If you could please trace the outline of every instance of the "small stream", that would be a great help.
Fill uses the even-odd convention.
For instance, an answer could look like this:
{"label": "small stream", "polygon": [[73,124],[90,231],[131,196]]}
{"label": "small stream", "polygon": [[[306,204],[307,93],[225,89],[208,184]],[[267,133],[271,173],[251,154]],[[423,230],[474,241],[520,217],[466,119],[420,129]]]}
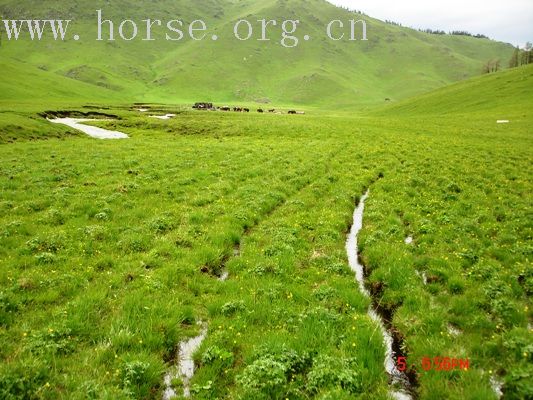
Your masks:
{"label": "small stream", "polygon": [[[393,337],[386,327],[386,323],[376,306],[372,303],[369,307],[368,314],[373,321],[377,324],[381,331],[384,345],[386,350],[384,363],[385,369],[389,376],[391,389],[390,396],[397,400],[412,400],[411,389],[411,385],[406,374],[397,369],[395,359],[396,354],[393,349],[395,345]],[[368,190],[361,199],[354,212],[353,219],[353,224],[347,238],[346,247],[350,267],[354,272],[361,292],[368,298],[373,300],[371,295],[365,284],[365,274],[364,267],[359,260],[358,243],[357,239],[359,233],[363,226],[363,217],[365,202],[370,194]]]}
{"label": "small stream", "polygon": [[[208,328],[205,322],[199,321],[198,325],[202,328],[199,335],[188,340],[180,342],[178,356],[178,364],[174,367],[165,375],[164,380],[165,389],[163,395],[163,400],[170,400],[178,396],[172,384],[173,379],[180,379],[183,385],[183,397],[190,398],[190,381],[194,375],[195,368],[193,356],[207,336]],[[224,265],[230,257],[227,257],[222,263],[222,269],[221,274],[217,278],[218,281],[223,282],[229,278],[229,272]],[[240,257],[240,244],[235,244],[233,251],[233,257]]]}
{"label": "small stream", "polygon": [[190,397],[190,381],[194,375],[195,367],[193,357],[194,354],[198,349],[206,337],[208,329],[206,324],[202,322],[198,322],[201,327],[201,333],[197,336],[181,342],[179,346],[178,361],[178,365],[166,374],[164,378],[165,390],[163,394],[163,400],[170,400],[178,396],[172,385],[172,381],[175,379],[181,379],[183,386],[183,397]]}
{"label": "small stream", "polygon": [[500,399],[504,396],[503,389],[503,383],[496,375],[492,375],[490,378],[489,382],[494,393],[498,399]]}

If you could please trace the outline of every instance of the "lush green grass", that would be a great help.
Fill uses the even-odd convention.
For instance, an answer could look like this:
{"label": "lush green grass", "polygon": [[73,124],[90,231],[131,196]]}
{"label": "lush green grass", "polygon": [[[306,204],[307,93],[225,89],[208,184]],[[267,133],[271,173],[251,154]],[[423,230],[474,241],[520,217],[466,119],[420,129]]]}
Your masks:
{"label": "lush green grass", "polygon": [[[158,398],[163,373],[172,361],[178,341],[196,332],[195,320],[209,323],[208,338],[196,357],[200,367],[192,385],[196,397],[297,398],[319,395],[328,398],[385,398],[387,386],[379,332],[366,315],[368,301],[359,294],[346,262],[344,242],[356,198],[371,187],[362,240],[363,255],[371,272],[370,282],[382,282],[381,302],[396,311],[393,322],[404,335],[408,353],[414,363],[423,355],[471,358],[470,371],[420,373],[421,398],[490,398],[489,369],[505,376],[507,397],[516,399],[531,394],[530,334],[527,329],[532,273],[529,261],[531,184],[528,175],[531,139],[526,123],[495,129],[494,124],[468,118],[429,122],[418,128],[411,121],[337,117],[247,115],[200,113],[182,113],[173,121],[153,121],[136,114],[123,114],[123,120],[103,124],[129,133],[131,140],[103,142],[81,137],[62,141],[26,142],[2,146],[1,203],[2,361],[1,386],[5,396],[47,398],[86,398],[88,392],[99,398]],[[215,279],[223,266],[230,271],[230,280],[222,284]],[[446,335],[447,322],[464,332],[456,339]],[[425,287],[415,271],[426,272],[433,282]],[[409,233],[416,239],[413,247],[402,242]],[[233,256],[234,246],[240,245],[240,256]]]}
{"label": "lush green grass", "polygon": [[379,111],[380,115],[411,117],[446,115],[478,114],[480,118],[492,118],[496,123],[496,120],[513,119],[512,123],[530,118],[533,107],[533,64],[498,73],[480,77],[456,84],[386,107]]}
{"label": "lush green grass", "polygon": [[[418,371],[419,398],[495,398],[488,381],[493,374],[503,381],[506,399],[532,398],[531,293],[533,289],[531,203],[531,116],[527,99],[516,97],[530,80],[531,69],[520,69],[463,84],[428,98],[424,110],[418,98],[385,116],[309,115],[301,116],[190,112],[176,106],[157,106],[161,112],[176,111],[177,118],[160,122],[109,100],[96,109],[121,118],[97,124],[126,132],[132,137],[122,141],[97,141],[45,121],[36,113],[69,107],[64,101],[2,103],[0,167],[0,397],[10,399],[161,398],[163,375],[174,362],[179,341],[198,333],[197,321],[208,323],[208,337],[195,356],[198,367],[192,388],[195,398],[386,399],[388,389],[379,330],[366,314],[370,300],[361,295],[347,264],[344,243],[356,201],[370,187],[360,248],[375,299],[393,314],[392,324],[403,340],[410,363],[419,365],[423,355],[471,359],[469,371]],[[509,125],[496,125],[493,112],[500,109],[515,117]],[[507,99],[492,98],[474,105],[474,90],[486,100],[486,93],[502,93]],[[69,106],[80,111],[89,110],[79,98]],[[216,280],[223,268],[229,270],[229,281]],[[448,109],[449,115],[434,115],[438,108]],[[411,246],[403,242],[409,234],[415,239]],[[449,332],[450,325],[459,331],[458,337]],[[463,101],[459,114],[454,103]]]}
{"label": "lush green grass", "polygon": [[[0,81],[0,99],[17,100],[39,96],[46,98],[85,99],[96,101],[113,98],[125,101],[149,101],[173,103],[204,101],[250,103],[270,102],[276,107],[289,104],[351,109],[370,104],[382,104],[386,98],[398,100],[480,74],[483,66],[488,60],[500,58],[504,64],[512,56],[512,46],[498,42],[467,37],[431,35],[404,28],[389,25],[368,17],[368,42],[331,41],[326,36],[326,26],[330,21],[339,19],[349,26],[349,19],[362,17],[337,8],[322,0],[256,1],[215,0],[198,4],[189,0],[164,0],[153,3],[142,3],[130,8],[122,3],[99,0],[90,4],[77,0],[68,3],[58,0],[37,3],[26,0],[3,0],[0,5],[4,18],[21,18],[29,15],[33,18],[73,18],[67,42],[21,40],[17,42],[7,42],[4,32],[0,53],[2,70],[8,68],[8,79]],[[203,18],[209,27],[209,35],[215,33],[221,38],[215,42],[210,40],[173,42],[164,40],[166,30],[154,30],[155,42],[143,42],[143,19],[147,18],[167,20],[180,18],[189,23],[196,18]],[[241,42],[232,37],[234,23],[243,18],[254,22],[262,18],[278,20],[278,24],[287,19],[299,19],[301,24],[297,32],[300,43],[297,48],[287,49],[280,46],[281,30],[279,26],[271,29],[271,42],[257,42],[259,26],[254,26],[256,33],[250,41]],[[138,22],[140,33],[137,41],[96,42],[96,9],[103,9],[104,17],[115,21],[115,32],[120,21],[130,18]],[[74,81],[84,82],[74,96],[69,93]],[[78,43],[69,37],[75,33],[82,37]],[[311,41],[303,42],[304,33],[311,36]]]}
{"label": "lush green grass", "polygon": [[[46,397],[84,397],[88,386],[112,398],[147,395],[160,384],[165,359],[172,359],[177,344],[197,318],[209,321],[210,331],[228,334],[237,327],[243,334],[230,349],[237,365],[250,357],[255,348],[255,340],[274,319],[287,324],[286,311],[295,317],[289,332],[279,332],[278,343],[293,335],[293,349],[309,352],[309,362],[319,356],[354,357],[352,342],[364,350],[370,336],[371,325],[364,315],[366,301],[356,292],[344,261],[343,238],[355,196],[378,174],[378,167],[357,160],[333,138],[305,133],[327,122],[281,118],[275,125],[258,115],[239,120],[232,115],[196,114],[183,116],[169,124],[137,118],[126,122],[124,128],[133,139],[119,142],[97,142],[84,138],[58,142],[19,143],[3,147],[2,188],[2,283],[2,327],[3,389],[12,391],[20,378],[23,389]],[[231,254],[234,244],[243,241],[242,267],[246,265],[247,239],[260,233],[266,220],[279,224],[281,209],[293,216],[296,208],[303,212],[301,225],[277,231],[278,243],[269,245],[271,254],[258,250],[264,261],[239,274],[236,263],[228,264],[232,278],[227,284],[218,283],[212,275],[201,273],[202,268],[216,275],[226,254]],[[368,353],[359,354],[361,369],[351,390],[384,393],[385,378],[381,370],[381,343],[377,334]],[[246,317],[232,328],[219,320],[232,315],[225,311],[231,302],[245,301]],[[142,362],[141,387],[128,384],[124,375],[133,362]],[[356,180],[341,175],[332,167],[346,160],[359,172]],[[315,199],[340,208],[330,218],[316,219],[321,208]],[[315,306],[309,307],[316,285],[327,286],[325,303],[315,300]],[[356,316],[367,330],[349,331]],[[285,301],[290,292],[294,294],[294,304],[289,310]],[[287,280],[300,271],[306,274],[292,283]],[[293,240],[293,249],[279,245],[287,239]],[[212,390],[229,390],[218,380]],[[314,246],[322,254],[311,264]],[[307,215],[308,207],[316,207],[315,216]],[[332,333],[348,330],[345,339]],[[297,148],[303,138],[310,148]],[[284,138],[277,137],[279,128],[287,132]],[[20,192],[20,184],[32,186]],[[323,319],[320,325],[313,325],[316,319]]]}
{"label": "lush green grass", "polygon": [[[491,398],[491,391],[477,384],[492,374],[504,377],[506,398],[528,398],[533,392],[531,384],[531,333],[528,329],[533,273],[531,266],[531,181],[530,177],[531,149],[530,121],[505,129],[495,128],[493,122],[455,116],[446,125],[425,123],[424,128],[415,129],[410,121],[390,123],[418,135],[418,141],[399,145],[398,158],[401,166],[393,176],[388,175],[374,186],[367,207],[366,226],[361,237],[363,256],[370,273],[370,279],[382,306],[394,312],[393,323],[404,336],[410,362],[420,365],[421,357],[439,355],[443,357],[469,358],[474,369],[467,373],[434,371],[420,374],[420,393],[423,398]],[[414,246],[406,245],[403,240],[410,235],[414,238]],[[450,329],[450,325],[462,332],[456,337]],[[428,284],[422,282],[425,274]]]}

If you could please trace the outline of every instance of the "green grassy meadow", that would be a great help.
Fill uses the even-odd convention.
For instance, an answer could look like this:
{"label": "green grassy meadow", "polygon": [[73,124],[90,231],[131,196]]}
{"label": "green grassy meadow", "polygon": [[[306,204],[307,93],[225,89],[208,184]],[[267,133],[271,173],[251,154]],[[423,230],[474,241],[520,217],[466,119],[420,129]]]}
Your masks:
{"label": "green grassy meadow", "polygon": [[[533,351],[530,298],[533,288],[532,247],[531,118],[533,68],[523,67],[362,114],[320,111],[301,116],[198,112],[171,105],[153,107],[178,114],[173,120],[158,121],[110,99],[105,107],[33,102],[4,104],[0,119],[0,393],[2,399],[160,399],[163,393],[163,376],[175,362],[179,342],[198,333],[200,321],[208,325],[208,336],[194,356],[197,367],[191,388],[194,399],[387,399],[390,386],[383,366],[384,350],[379,330],[366,313],[370,301],[360,293],[348,264],[344,245],[356,203],[370,189],[359,246],[373,296],[390,315],[393,329],[403,340],[403,352],[417,368],[415,391],[419,399],[463,398],[478,399],[497,398],[489,383],[492,376],[503,382],[504,399],[524,399],[533,397]],[[38,113],[66,108],[99,111],[118,116],[95,124],[129,134],[130,140],[97,141],[73,130],[46,122]],[[469,370],[425,371],[418,366],[423,356],[469,359]],[[479,104],[474,100],[489,93],[504,93]],[[495,119],[509,117],[510,124],[497,125]],[[224,269],[230,273],[227,282],[218,280]],[[468,105],[458,109],[455,98]],[[179,392],[182,383],[172,382]]]}
{"label": "green grassy meadow", "polygon": [[[525,66],[479,77],[486,62],[500,60],[505,67],[515,48],[494,40],[455,35],[433,35],[388,23],[317,0],[160,0],[156,2],[53,0],[1,0],[1,19],[73,19],[67,41],[8,40],[0,23],[0,373],[0,400],[162,399],[165,375],[179,363],[180,343],[207,329],[207,336],[194,355],[195,372],[190,384],[192,399],[384,400],[391,398],[391,385],[384,366],[386,347],[379,327],[368,313],[369,307],[379,308],[401,356],[406,356],[413,399],[533,399],[532,153],[533,67]],[[156,41],[143,41],[142,19],[203,19],[219,41],[166,41],[164,28],[155,32]],[[233,26],[239,19],[255,20],[299,18],[298,47],[283,48],[280,25],[269,30],[270,41],[258,41],[258,25],[251,40],[241,42],[232,37]],[[368,190],[363,228],[357,240],[371,299],[361,293],[348,262],[345,244],[356,206]],[[127,140],[95,140],[76,130],[46,121],[58,112],[75,117],[98,117],[91,124],[130,135]],[[117,24],[126,18],[136,21],[141,29],[138,40],[95,41],[96,9]],[[331,41],[325,35],[325,27],[332,19],[347,22],[353,18],[367,20],[369,41]],[[251,113],[193,111],[190,106],[198,100],[251,108]],[[437,357],[468,361],[468,368],[424,369],[421,361]],[[176,377],[170,384],[180,397],[188,383]],[[284,115],[255,113],[257,108],[282,110]],[[171,120],[156,120],[150,115],[176,114]],[[304,110],[306,115],[287,115],[288,110]]]}

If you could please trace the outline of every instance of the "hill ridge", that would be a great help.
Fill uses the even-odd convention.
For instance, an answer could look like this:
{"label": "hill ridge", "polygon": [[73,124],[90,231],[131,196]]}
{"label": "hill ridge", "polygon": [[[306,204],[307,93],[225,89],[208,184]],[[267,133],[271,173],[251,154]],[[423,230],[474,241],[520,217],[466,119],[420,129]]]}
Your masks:
{"label": "hill ridge", "polygon": [[[31,8],[35,18],[46,16],[65,18],[76,17],[76,28],[82,39],[78,43],[71,40],[60,43],[20,41],[3,43],[0,53],[5,64],[24,58],[25,63],[20,72],[10,76],[11,82],[24,82],[38,70],[53,74],[55,82],[63,77],[93,85],[94,94],[82,95],[84,99],[93,100],[103,97],[115,97],[124,101],[141,101],[173,103],[203,101],[255,103],[267,101],[281,105],[297,105],[333,108],[346,108],[363,105],[383,103],[387,97],[394,100],[404,99],[480,73],[486,60],[497,58],[504,60],[511,57],[513,46],[485,39],[432,35],[393,25],[339,8],[323,0],[272,0],[265,2],[254,1],[209,0],[199,5],[187,0],[161,0],[150,8],[143,3],[131,8],[129,0],[110,3],[100,0],[90,5],[74,0],[67,5],[57,0],[35,5],[26,0],[8,0],[0,8],[4,19]],[[150,42],[139,40],[131,41],[98,42],[94,40],[95,10],[104,9],[104,17],[115,22],[129,18],[139,21],[143,18],[183,19],[184,23],[203,17],[209,29],[208,37],[216,33],[220,40],[189,41],[177,43],[161,40]],[[347,21],[355,16],[367,20],[369,41],[365,42],[332,41],[327,38],[324,27],[332,20]],[[232,37],[231,23],[243,18],[253,21],[264,18],[278,20],[278,26],[272,29],[270,42],[257,41],[257,22],[253,39],[241,42]],[[279,43],[281,33],[279,23],[286,19],[298,19],[302,22],[296,33],[301,43],[296,48],[284,49]],[[5,82],[0,84],[0,100],[13,100],[13,91],[5,91]],[[31,92],[18,91],[15,98],[32,97]],[[305,33],[311,36],[309,41],[302,40]],[[57,83],[49,89],[54,94]]]}

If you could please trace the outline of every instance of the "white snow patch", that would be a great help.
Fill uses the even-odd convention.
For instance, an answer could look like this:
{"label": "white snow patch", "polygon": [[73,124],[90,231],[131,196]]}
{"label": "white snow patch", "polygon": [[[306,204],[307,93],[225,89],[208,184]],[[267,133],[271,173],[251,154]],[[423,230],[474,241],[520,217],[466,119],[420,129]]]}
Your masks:
{"label": "white snow patch", "polygon": [[149,117],[154,118],[162,120],[168,120],[176,116],[176,114],[165,114],[167,115],[159,116],[155,116],[153,115]]}
{"label": "white snow patch", "polygon": [[83,124],[83,122],[96,121],[99,120],[93,119],[62,118],[57,118],[47,120],[52,123],[61,124],[68,126],[72,128],[80,131],[94,138],[101,139],[124,139],[129,136],[121,132],[115,131],[110,131],[106,129],[98,127]]}

